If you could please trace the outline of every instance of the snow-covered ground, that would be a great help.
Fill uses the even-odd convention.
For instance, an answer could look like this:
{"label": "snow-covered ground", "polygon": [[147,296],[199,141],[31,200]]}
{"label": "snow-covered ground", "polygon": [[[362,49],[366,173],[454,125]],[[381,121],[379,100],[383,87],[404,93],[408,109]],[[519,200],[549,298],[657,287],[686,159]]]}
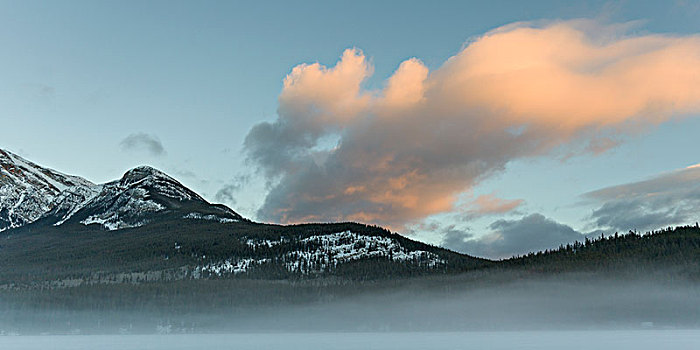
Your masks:
{"label": "snow-covered ground", "polygon": [[446,262],[434,253],[419,250],[413,251],[408,251],[395,240],[388,237],[362,235],[347,231],[326,235],[314,236],[303,239],[301,243],[312,243],[318,246],[315,250],[307,251],[297,251],[289,253],[285,256],[287,270],[305,273],[316,272],[322,272],[343,263],[366,258],[381,257],[388,258],[394,261],[412,261],[428,267],[435,267]]}
{"label": "snow-covered ground", "polygon": [[[298,241],[314,249],[293,251],[285,254],[280,258],[286,269],[291,272],[298,272],[302,274],[311,274],[329,271],[342,264],[362,259],[373,258],[385,258],[398,262],[409,262],[425,267],[434,268],[447,263],[436,254],[421,250],[409,251],[396,240],[389,237],[361,235],[350,231],[346,231],[325,235],[314,235]],[[205,273],[221,276],[227,274],[237,274],[245,272],[271,260],[269,259],[256,259],[244,257],[231,257],[231,258],[216,262],[211,262],[195,268],[193,276],[198,277]],[[286,237],[279,240],[257,240],[244,237],[243,242],[253,249],[268,248],[291,242]],[[185,218],[193,218],[190,213]]]}
{"label": "snow-covered ground", "polygon": [[269,259],[260,259],[244,258],[242,259],[231,259],[216,263],[211,263],[195,268],[193,275],[195,278],[199,278],[204,273],[208,273],[213,275],[220,276],[227,274],[237,274],[245,272],[252,267],[266,262]]}
{"label": "snow-covered ground", "polygon": [[[201,349],[274,350],[280,349],[291,350],[313,349],[336,350],[378,349],[397,350],[432,350],[475,349],[506,350],[519,349],[558,350],[562,349],[573,350],[593,349],[636,350],[668,349],[679,350],[698,350],[700,343],[700,330],[649,330],[647,331],[565,331],[515,332],[416,333],[310,333],[276,334],[267,333],[251,334],[161,335],[71,336],[12,336],[0,337],[0,349],[27,350],[85,350],[89,349],[116,350],[148,349],[157,350]],[[152,330],[167,333],[168,327],[160,325]]]}
{"label": "snow-covered ground", "polygon": [[207,215],[203,215],[200,213],[194,212],[184,215],[183,218],[186,219],[205,220],[216,221],[222,223],[226,223],[239,222],[239,220],[230,218],[219,217],[219,216],[211,214]]}

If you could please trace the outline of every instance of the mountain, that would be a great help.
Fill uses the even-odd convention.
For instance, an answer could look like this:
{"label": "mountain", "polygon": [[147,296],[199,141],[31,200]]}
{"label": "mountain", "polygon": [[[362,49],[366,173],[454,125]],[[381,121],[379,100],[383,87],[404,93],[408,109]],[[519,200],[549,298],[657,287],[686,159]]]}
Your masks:
{"label": "mountain", "polygon": [[[287,226],[256,223],[244,218],[224,205],[212,204],[168,175],[151,167],[143,166],[129,170],[119,180],[97,185],[81,178],[62,174],[39,166],[4,150],[5,160],[3,168],[8,174],[2,189],[13,196],[2,196],[3,213],[11,213],[0,248],[0,285],[48,283],[53,285],[104,283],[116,280],[127,282],[166,280],[212,279],[241,277],[281,279],[333,276],[351,279],[384,278],[394,276],[409,276],[460,271],[487,264],[486,260],[471,257],[414,241],[381,228],[352,223],[295,225]],[[31,214],[15,219],[18,212]]]}
{"label": "mountain", "polygon": [[[225,206],[209,204],[206,200],[171,177],[160,171],[151,167],[144,166],[131,169],[119,180],[107,183],[99,186],[100,191],[76,205],[56,206],[44,215],[43,222],[50,222],[55,226],[73,223],[79,223],[85,225],[98,225],[107,230],[115,230],[142,226],[159,219],[165,218],[177,212],[183,212],[182,218],[188,216],[224,222],[233,222],[243,220],[241,216]],[[70,192],[65,196],[72,197],[75,192]]]}
{"label": "mountain", "polygon": [[59,211],[71,210],[76,204],[82,202],[91,197],[98,192],[96,185],[80,177],[68,175],[46,168],[37,165],[8,151],[0,149],[0,231],[22,226],[37,220],[49,211],[55,208]]}
{"label": "mountain", "polygon": [[35,222],[57,226],[74,223],[86,225],[99,225],[108,230],[113,230],[140,226],[157,219],[164,214],[188,209],[192,211],[184,214],[211,220],[230,221],[244,220],[232,210],[222,205],[212,205],[197,194],[166,174],[151,167],[143,166],[130,170],[119,180],[99,185],[77,176],[67,175],[51,169],[40,166],[8,151],[0,149],[0,231],[23,226]]}

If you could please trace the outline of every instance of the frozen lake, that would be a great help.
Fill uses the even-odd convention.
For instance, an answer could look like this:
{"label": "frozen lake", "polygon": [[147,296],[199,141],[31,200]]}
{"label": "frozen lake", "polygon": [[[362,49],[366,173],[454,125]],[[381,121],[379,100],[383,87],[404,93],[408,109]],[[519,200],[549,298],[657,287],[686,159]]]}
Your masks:
{"label": "frozen lake", "polygon": [[563,331],[541,332],[473,332],[451,333],[305,333],[283,334],[226,334],[204,335],[125,335],[103,336],[12,336],[0,337],[0,349],[27,350],[70,350],[97,349],[121,350],[234,349],[240,350],[255,349],[326,349],[330,350],[387,349],[405,350],[410,349],[505,349],[596,349],[635,350],[654,349],[695,350],[700,349],[700,330],[645,330],[643,331]]}

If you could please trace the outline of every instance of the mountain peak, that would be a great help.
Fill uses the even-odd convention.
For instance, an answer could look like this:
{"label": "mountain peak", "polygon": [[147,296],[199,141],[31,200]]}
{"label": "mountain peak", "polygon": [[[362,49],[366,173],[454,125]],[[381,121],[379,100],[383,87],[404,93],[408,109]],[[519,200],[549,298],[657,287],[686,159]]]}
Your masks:
{"label": "mountain peak", "polygon": [[180,219],[194,219],[215,220],[221,222],[233,222],[243,220],[241,216],[229,208],[211,204],[199,195],[162,171],[149,166],[140,166],[127,171],[121,179],[103,185],[101,192],[88,203],[73,217],[73,221],[79,222],[85,225],[96,223],[109,230],[140,227],[164,218],[176,216]]}
{"label": "mountain peak", "polygon": [[159,170],[149,166],[140,166],[127,171],[118,182],[118,186],[123,189],[130,188],[142,188],[148,190],[148,192],[157,193],[178,201],[189,200],[193,200],[206,202],[202,197],[182,184],[178,181],[165,173]]}
{"label": "mountain peak", "polygon": [[149,177],[165,179],[171,181],[175,181],[172,177],[157,169],[150,166],[142,165],[129,170],[124,174],[120,181],[120,185],[126,186],[143,180]]}

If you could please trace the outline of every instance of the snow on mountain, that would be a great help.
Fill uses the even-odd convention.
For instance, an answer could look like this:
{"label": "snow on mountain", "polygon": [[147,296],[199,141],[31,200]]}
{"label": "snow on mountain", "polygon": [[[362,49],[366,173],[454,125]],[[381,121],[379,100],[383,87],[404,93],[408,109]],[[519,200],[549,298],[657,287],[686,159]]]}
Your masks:
{"label": "snow on mountain", "polygon": [[250,269],[260,265],[272,260],[270,259],[239,258],[237,258],[239,259],[229,259],[216,263],[211,263],[201,266],[195,268],[192,274],[195,278],[200,278],[204,274],[219,276],[222,276],[228,274],[238,274],[247,272]]}
{"label": "snow on mountain", "polygon": [[19,227],[45,217],[52,220],[54,226],[62,225],[80,212],[91,212],[88,216],[79,221],[85,225],[97,223],[110,230],[140,226],[148,222],[147,214],[158,212],[167,208],[166,201],[153,199],[154,194],[176,201],[194,200],[205,201],[201,197],[169,176],[151,167],[138,167],[127,172],[120,180],[101,185],[97,185],[80,177],[63,174],[37,165],[8,151],[0,150],[0,231],[11,228]]}
{"label": "snow on mountain", "polygon": [[154,168],[147,166],[142,166],[129,170],[118,182],[118,188],[147,188],[151,191],[179,201],[192,200],[205,201],[200,195],[189,189],[173,178],[166,174]]}
{"label": "snow on mountain", "polygon": [[38,219],[61,204],[61,209],[70,211],[73,203],[83,201],[94,194],[96,185],[87,180],[80,177],[63,174],[54,170],[42,167],[8,151],[0,149],[0,231],[25,225]]}
{"label": "snow on mountain", "polygon": [[433,253],[419,250],[413,251],[408,251],[395,240],[389,237],[361,235],[348,231],[325,235],[312,236],[301,240],[302,244],[309,243],[317,248],[312,250],[291,252],[286,255],[288,262],[285,264],[288,270],[305,273],[324,272],[340,264],[367,258],[381,257],[388,258],[393,261],[415,261],[428,267],[433,268],[444,262],[439,256]]}
{"label": "snow on mountain", "polygon": [[[109,230],[113,230],[143,226],[151,221],[152,214],[180,207],[182,203],[194,201],[209,205],[203,198],[163,172],[148,166],[142,166],[130,170],[119,180],[104,184],[100,193],[83,206],[81,212],[90,214],[79,222],[85,225],[98,224]],[[231,218],[217,218],[222,220]]]}
{"label": "snow on mountain", "polygon": [[99,224],[109,230],[115,230],[124,228],[139,227],[148,223],[148,214],[158,212],[164,210],[165,206],[149,198],[150,193],[146,189],[137,187],[133,188],[122,188],[117,184],[111,183],[105,185],[102,192],[92,200],[85,205],[84,209],[90,210],[94,213],[80,222],[85,225],[94,224]]}
{"label": "snow on mountain", "polygon": [[228,218],[218,216],[213,214],[203,215],[199,213],[195,212],[191,212],[181,218],[187,219],[204,220],[216,221],[222,223],[227,223],[238,222],[241,220]]}
{"label": "snow on mountain", "polygon": [[251,257],[239,256],[198,266],[194,269],[193,276],[200,276],[204,274],[219,276],[249,272],[261,265],[268,263],[281,263],[287,271],[304,275],[318,274],[330,271],[336,268],[340,265],[354,261],[372,258],[382,258],[397,262],[406,262],[430,269],[445,265],[448,262],[435,253],[422,250],[409,250],[403,246],[396,240],[390,237],[358,234],[351,231],[344,231],[323,235],[316,235],[298,240],[292,240],[285,238],[276,241],[268,240],[254,240],[245,238],[241,241],[252,248],[263,247],[269,248],[274,246],[286,244],[305,248],[288,252],[281,256],[274,256],[256,259]]}
{"label": "snow on mountain", "polygon": [[89,188],[83,187],[72,187],[65,190],[58,195],[54,200],[54,208],[44,215],[60,219],[53,226],[57,226],[61,225],[69,219],[100,193],[103,187],[102,185],[97,185]]}
{"label": "snow on mountain", "polygon": [[231,209],[221,205],[212,205],[196,193],[161,171],[147,166],[138,167],[127,171],[121,179],[101,185],[97,185],[80,177],[68,175],[40,166],[10,152],[0,149],[0,231],[22,226],[41,219],[56,227],[74,221],[84,225],[99,224],[105,229],[112,230],[142,226],[152,221],[152,215],[170,210],[176,210],[188,203],[198,203],[194,208],[202,210],[181,216],[186,219],[214,220],[223,223],[237,222],[244,219]]}

